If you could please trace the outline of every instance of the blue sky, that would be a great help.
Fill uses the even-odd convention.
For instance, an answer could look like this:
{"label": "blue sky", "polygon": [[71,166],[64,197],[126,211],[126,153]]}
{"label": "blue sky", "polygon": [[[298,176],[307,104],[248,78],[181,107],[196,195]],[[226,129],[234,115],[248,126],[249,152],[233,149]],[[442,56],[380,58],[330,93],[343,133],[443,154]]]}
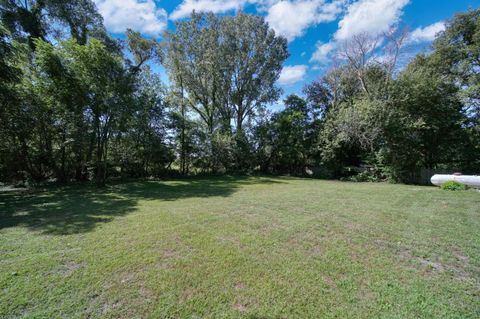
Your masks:
{"label": "blue sky", "polygon": [[[321,76],[328,68],[339,44],[358,33],[368,33],[376,36],[396,25],[409,30],[408,44],[405,54],[410,57],[414,53],[427,50],[436,33],[443,29],[445,21],[458,12],[480,7],[480,0],[95,0],[98,8],[104,19],[107,29],[115,36],[121,38],[125,29],[130,28],[139,31],[146,36],[161,39],[162,32],[173,27],[175,21],[187,18],[191,10],[202,11],[212,11],[218,14],[233,14],[239,10],[264,16],[271,27],[288,39],[290,56],[286,61],[278,84],[282,87],[285,93],[301,93],[303,86]],[[165,71],[160,67],[156,67],[166,82]]]}

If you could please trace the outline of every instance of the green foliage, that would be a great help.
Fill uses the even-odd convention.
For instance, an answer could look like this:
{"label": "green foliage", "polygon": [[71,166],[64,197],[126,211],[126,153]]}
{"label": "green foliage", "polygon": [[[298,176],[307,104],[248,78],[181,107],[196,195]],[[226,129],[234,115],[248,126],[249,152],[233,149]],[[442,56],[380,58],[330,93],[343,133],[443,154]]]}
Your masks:
{"label": "green foliage", "polygon": [[402,180],[406,173],[415,171],[421,168],[433,168],[444,163],[454,164],[460,160],[458,156],[463,154],[461,147],[468,136],[462,126],[465,120],[462,110],[462,105],[457,96],[457,89],[453,83],[444,80],[436,70],[429,65],[429,57],[418,56],[411,63],[394,84],[392,105],[395,111],[390,114],[385,124],[385,143],[382,155],[384,163],[396,169],[398,177]]}
{"label": "green foliage", "polygon": [[[93,38],[87,45],[80,45],[74,40],[64,41],[57,48],[43,41],[36,41],[37,75],[42,80],[31,84],[38,93],[39,99],[43,98],[46,107],[51,107],[52,111],[59,111],[58,115],[51,115],[52,119],[63,117],[58,123],[60,131],[66,132],[62,136],[60,151],[62,154],[68,152],[66,142],[72,139],[72,147],[76,142],[92,140],[93,148],[91,154],[83,154],[85,149],[90,147],[86,145],[75,145],[77,154],[73,155],[80,160],[80,156],[85,156],[85,160],[91,163],[76,163],[81,166],[90,165],[95,166],[95,180],[102,185],[106,177],[106,173],[108,149],[108,141],[112,133],[120,129],[120,124],[126,121],[126,117],[131,116],[133,103],[131,97],[134,89],[134,85],[124,67],[122,57],[109,51],[104,44]],[[67,126],[72,118],[77,120],[71,131]],[[61,176],[68,175],[64,170],[66,163],[61,163]],[[61,155],[62,161],[67,156]],[[83,127],[82,132],[78,126]],[[69,137],[68,133],[74,134]]]}
{"label": "green foliage", "polygon": [[[152,76],[143,82],[141,76],[146,68],[141,65],[154,56],[157,45],[155,41],[142,39],[139,34],[129,31],[129,46],[137,64],[132,68],[130,62],[103,36],[101,18],[92,2],[86,0],[73,3],[53,1],[33,2],[28,8],[13,2],[6,3],[5,22],[17,21],[18,17],[13,14],[19,10],[26,10],[33,15],[37,9],[44,10],[47,16],[67,21],[73,38],[51,44],[38,34],[47,34],[48,28],[39,33],[27,32],[21,23],[8,25],[16,30],[11,35],[2,28],[1,40],[5,40],[4,56],[9,58],[8,63],[2,64],[12,68],[16,67],[14,92],[5,104],[7,111],[1,115],[2,130],[1,149],[1,178],[7,180],[24,179],[38,181],[49,179],[65,182],[74,179],[80,181],[94,178],[100,185],[105,182],[107,171],[114,172],[119,167],[133,176],[148,174],[159,175],[172,160],[173,154],[165,141],[165,120],[162,92]],[[24,35],[28,36],[31,52],[22,48],[21,42]],[[125,156],[121,156],[119,150],[127,151],[130,147],[135,148]],[[131,168],[134,162],[143,164],[133,172]],[[4,73],[6,85],[8,73]],[[44,27],[40,21],[37,27]],[[15,51],[15,60],[11,55]]]}
{"label": "green foliage", "polygon": [[476,172],[480,166],[480,145],[479,141],[480,131],[480,72],[478,72],[480,65],[480,9],[470,9],[466,12],[457,14],[446,23],[446,30],[440,34],[434,42],[433,46],[434,50],[430,57],[430,62],[435,69],[445,78],[458,87],[457,95],[462,102],[463,112],[466,117],[465,123],[463,125],[467,128],[466,132],[468,136],[464,140],[462,144],[465,148],[461,153],[466,155],[462,160],[462,166],[469,171]]}
{"label": "green foliage", "polygon": [[[177,22],[175,30],[167,32],[162,43],[142,37],[140,33],[129,29],[122,43],[109,37],[92,0],[66,1],[52,0],[0,1],[0,181],[26,180],[36,182],[51,180],[62,182],[94,180],[103,185],[108,177],[130,177],[160,176],[174,169],[185,175],[193,173],[242,173],[261,172],[373,181],[415,182],[415,173],[424,169],[451,168],[474,173],[480,168],[479,89],[479,46],[480,14],[478,9],[458,14],[446,23],[446,30],[437,37],[429,54],[419,54],[399,73],[396,68],[406,35],[397,30],[387,33],[380,48],[380,38],[361,33],[339,46],[339,53],[344,57],[321,77],[304,88],[305,99],[294,95],[286,97],[281,111],[271,112],[267,105],[277,102],[282,90],[276,84],[288,53],[286,39],[275,34],[262,17],[241,13],[231,16],[219,16],[212,13],[193,13],[191,17]],[[150,63],[162,63],[167,70],[171,85],[167,88],[155,73],[150,71]],[[384,59],[375,59],[382,47]],[[356,175],[363,167],[369,170]]]}
{"label": "green foliage", "polygon": [[133,67],[134,71],[140,71],[143,64],[150,60],[155,59],[160,62],[162,61],[161,49],[159,43],[154,40],[143,38],[139,32],[136,32],[130,29],[127,29],[126,33],[128,49],[132,53],[134,60],[135,64]]}
{"label": "green foliage", "polygon": [[298,175],[303,175],[306,168],[314,165],[314,154],[318,132],[316,127],[317,123],[313,109],[301,98],[295,95],[288,95],[284,102],[285,106],[284,110],[273,115],[271,119],[265,123],[257,132],[257,137],[262,139],[262,143],[266,143],[270,147],[261,154],[265,161],[262,165],[262,170],[267,172],[278,173],[288,173]]}
{"label": "green foliage", "polygon": [[354,172],[354,175],[346,174],[351,176],[341,178],[341,180],[345,181],[356,182],[380,182],[385,180],[386,178],[385,172],[377,167],[368,167],[362,168],[362,169],[359,173],[357,168],[356,167],[352,169],[347,168],[345,169],[349,171],[349,173]]}
{"label": "green foliage", "polygon": [[27,42],[30,46],[32,50],[36,50],[35,43],[36,38],[47,42],[48,36],[54,34],[56,38],[68,34],[81,44],[85,44],[90,37],[95,37],[109,44],[112,48],[116,46],[113,40],[109,38],[103,25],[103,17],[97,12],[95,4],[92,0],[30,0],[26,1],[2,0],[0,3],[0,17],[2,21],[12,34],[16,40]]}
{"label": "green foliage", "polygon": [[[368,165],[376,166],[379,178],[395,181],[410,181],[411,174],[423,168],[432,169],[438,167],[461,168],[472,172],[478,169],[479,146],[478,139],[478,125],[474,122],[476,101],[471,94],[468,101],[464,99],[466,92],[478,92],[475,85],[477,56],[475,33],[479,24],[478,10],[455,16],[435,43],[433,52],[428,55],[421,54],[415,57],[404,70],[394,77],[388,64],[362,62],[368,53],[369,38],[357,37],[353,43],[344,50],[350,62],[329,72],[320,80],[307,87],[308,100],[326,110],[320,135],[320,147],[323,164],[337,172],[337,176],[343,176],[345,167]],[[458,67],[468,80],[460,78]]]}
{"label": "green foliage", "polygon": [[455,191],[459,191],[466,190],[466,185],[456,181],[448,181],[442,184],[441,184],[440,188],[443,190]]}
{"label": "green foliage", "polygon": [[467,107],[471,108],[469,113],[474,118],[478,119],[480,115],[480,76],[478,70],[480,66],[480,9],[469,10],[467,12],[458,14],[452,19],[447,22],[446,30],[440,34],[433,44],[434,50],[432,57],[432,62],[440,71],[444,75],[457,81],[460,89],[460,96],[468,101]]}
{"label": "green foliage", "polygon": [[229,107],[234,119],[236,132],[240,133],[243,129],[243,123],[250,117],[254,116],[256,111],[269,103],[274,102],[279,98],[281,91],[275,83],[279,78],[283,63],[288,57],[287,40],[280,36],[276,36],[274,31],[268,26],[263,17],[241,13],[233,17],[225,17],[221,22],[221,36],[222,42],[218,49],[222,55],[220,69],[224,72],[221,83],[226,87],[226,95],[224,99],[228,103],[225,107]]}
{"label": "green foliage", "polygon": [[[165,62],[175,86],[182,97],[176,99],[181,107],[185,107],[197,114],[206,130],[207,144],[204,148],[213,152],[208,155],[212,169],[218,169],[220,162],[224,170],[246,171],[253,166],[246,161],[251,148],[249,139],[248,125],[267,104],[278,99],[281,90],[274,84],[280,75],[283,61],[288,57],[287,43],[284,38],[276,36],[262,17],[240,13],[233,17],[219,17],[212,14],[201,14],[193,13],[191,19],[177,23],[175,32],[171,32],[167,35],[166,54]],[[185,134],[182,129],[179,134]],[[229,150],[229,154],[222,153]],[[233,129],[231,123],[235,123]]]}

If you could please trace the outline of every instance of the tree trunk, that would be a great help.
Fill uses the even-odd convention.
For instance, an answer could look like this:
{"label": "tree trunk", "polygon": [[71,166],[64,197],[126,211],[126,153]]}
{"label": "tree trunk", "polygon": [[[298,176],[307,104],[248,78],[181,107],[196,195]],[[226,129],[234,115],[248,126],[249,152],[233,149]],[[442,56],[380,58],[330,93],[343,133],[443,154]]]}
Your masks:
{"label": "tree trunk", "polygon": [[181,155],[180,162],[182,175],[186,175],[186,160],[185,137],[186,131],[185,118],[186,114],[185,110],[184,97],[183,84],[182,80],[180,80],[181,92],[181,114],[182,118],[181,139]]}

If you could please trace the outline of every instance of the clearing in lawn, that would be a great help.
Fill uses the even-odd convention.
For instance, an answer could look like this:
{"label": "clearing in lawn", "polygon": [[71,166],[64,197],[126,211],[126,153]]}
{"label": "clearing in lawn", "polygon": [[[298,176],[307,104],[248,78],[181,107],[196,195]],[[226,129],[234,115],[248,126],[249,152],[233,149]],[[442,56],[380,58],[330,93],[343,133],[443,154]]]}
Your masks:
{"label": "clearing in lawn", "polygon": [[250,177],[222,177],[165,181],[132,182],[99,189],[90,186],[56,188],[30,193],[7,192],[0,194],[0,317],[53,318],[233,318],[347,318],[479,318],[480,312],[480,194],[474,191],[450,192],[431,187],[366,183],[350,183],[290,178]]}

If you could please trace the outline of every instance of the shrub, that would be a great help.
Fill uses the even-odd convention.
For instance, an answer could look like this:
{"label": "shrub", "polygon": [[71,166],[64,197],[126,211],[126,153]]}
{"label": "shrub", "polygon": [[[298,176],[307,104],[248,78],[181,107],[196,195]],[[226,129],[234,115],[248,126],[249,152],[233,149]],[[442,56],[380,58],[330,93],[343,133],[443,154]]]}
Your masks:
{"label": "shrub", "polygon": [[466,190],[466,185],[463,184],[455,181],[448,181],[440,185],[441,189],[446,190],[456,191],[461,190]]}
{"label": "shrub", "polygon": [[347,177],[346,177],[339,179],[343,181],[356,182],[378,182],[382,181],[382,178],[377,175],[374,171],[366,171],[358,173],[358,174]]}

